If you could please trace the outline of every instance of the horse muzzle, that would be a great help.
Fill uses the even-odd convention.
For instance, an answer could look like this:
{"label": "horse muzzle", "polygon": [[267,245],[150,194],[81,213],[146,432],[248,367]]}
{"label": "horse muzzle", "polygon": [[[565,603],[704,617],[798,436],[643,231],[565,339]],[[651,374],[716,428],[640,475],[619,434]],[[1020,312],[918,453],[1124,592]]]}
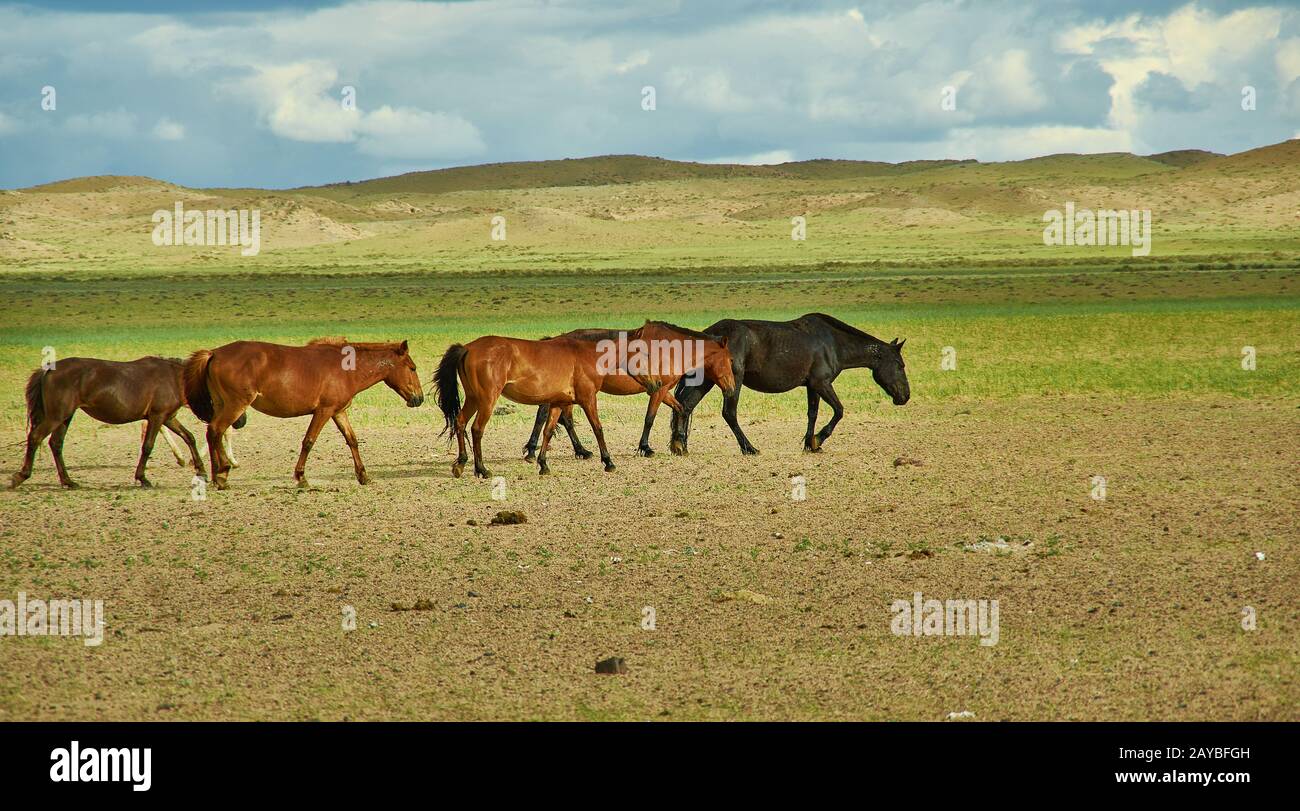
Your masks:
{"label": "horse muzzle", "polygon": [[417,394],[406,399],[407,405],[412,408],[419,407],[424,402],[424,398],[423,394]]}

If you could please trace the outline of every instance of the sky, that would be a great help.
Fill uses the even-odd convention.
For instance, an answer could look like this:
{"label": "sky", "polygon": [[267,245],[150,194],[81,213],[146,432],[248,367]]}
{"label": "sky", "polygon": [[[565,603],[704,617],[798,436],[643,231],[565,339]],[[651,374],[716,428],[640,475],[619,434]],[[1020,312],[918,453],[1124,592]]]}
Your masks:
{"label": "sky", "polygon": [[588,0],[446,2],[255,0],[222,3],[74,1],[0,5],[0,188],[14,188],[85,175],[145,175],[192,186],[294,187],[470,164],[624,153],[709,162],[767,163],[820,158],[896,161],[941,158],[1012,160],[1062,152],[1153,152],[1190,148],[1232,153],[1300,136],[1300,2],[1135,2],[1108,0],[923,0],[907,2]]}

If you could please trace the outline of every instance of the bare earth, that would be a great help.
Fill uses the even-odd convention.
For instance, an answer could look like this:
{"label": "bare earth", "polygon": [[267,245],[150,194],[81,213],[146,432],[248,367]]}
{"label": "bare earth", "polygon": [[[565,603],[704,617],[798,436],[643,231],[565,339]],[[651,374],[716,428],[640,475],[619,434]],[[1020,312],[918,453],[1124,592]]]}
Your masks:
{"label": "bare earth", "polygon": [[[231,490],[191,500],[189,477],[160,442],[151,465],[152,492],[130,486],[139,426],[108,427],[79,416],[65,450],[79,492],[59,491],[47,449],[24,488],[0,493],[0,598],[81,596],[106,601],[107,637],[98,649],[67,638],[0,638],[0,720],[293,719],[940,719],[967,710],[978,719],[1300,720],[1300,572],[1295,563],[1300,412],[1292,399],[1057,397],[982,402],[857,400],[822,455],[801,453],[803,394],[741,418],[762,455],[742,458],[717,412],[716,393],[701,408],[687,459],[667,455],[667,410],[654,434],[656,458],[631,456],[640,427],[641,398],[601,402],[618,471],[574,459],[558,435],[551,478],[542,479],[518,455],[532,417],[525,408],[492,420],[485,444],[490,468],[507,479],[507,500],[493,501],[489,482],[450,478],[451,455],[434,435],[435,410],[408,411],[408,425],[354,423],[374,485],[357,486],[343,440],[327,428],[308,466],[311,490],[295,490],[290,475],[305,422],[254,415],[238,437]],[[998,599],[1001,639],[987,648],[973,638],[895,637],[889,605],[918,591],[937,599]],[[626,675],[596,675],[594,663],[609,656],[626,657]],[[526,525],[486,526],[500,509],[523,510]],[[18,463],[20,432],[5,431],[9,468]],[[790,498],[795,475],[807,477],[807,501]],[[1096,475],[1107,477],[1105,501],[1089,496]],[[1241,627],[1246,606],[1257,612],[1257,631]],[[342,629],[346,606],[356,610],[356,630]],[[641,628],[646,606],[654,608],[656,630]]]}

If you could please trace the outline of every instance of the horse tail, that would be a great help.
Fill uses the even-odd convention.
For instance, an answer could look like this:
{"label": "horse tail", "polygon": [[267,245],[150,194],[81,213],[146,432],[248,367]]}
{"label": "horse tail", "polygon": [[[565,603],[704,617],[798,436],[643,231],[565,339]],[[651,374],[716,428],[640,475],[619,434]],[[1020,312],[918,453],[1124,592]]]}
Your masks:
{"label": "horse tail", "polygon": [[441,361],[435,376],[438,404],[444,416],[445,426],[439,435],[448,434],[448,444],[455,434],[454,427],[461,409],[461,401],[458,386],[458,378],[460,369],[467,352],[466,347],[460,344],[454,344],[448,348]]}
{"label": "horse tail", "polygon": [[214,406],[208,384],[208,375],[212,352],[208,350],[197,350],[186,360],[183,375],[183,385],[186,402],[193,413],[202,421],[206,423],[211,422],[214,417]]}
{"label": "horse tail", "polygon": [[48,371],[47,369],[38,369],[31,374],[25,386],[25,397],[27,408],[28,426],[30,430],[44,421],[43,382]]}

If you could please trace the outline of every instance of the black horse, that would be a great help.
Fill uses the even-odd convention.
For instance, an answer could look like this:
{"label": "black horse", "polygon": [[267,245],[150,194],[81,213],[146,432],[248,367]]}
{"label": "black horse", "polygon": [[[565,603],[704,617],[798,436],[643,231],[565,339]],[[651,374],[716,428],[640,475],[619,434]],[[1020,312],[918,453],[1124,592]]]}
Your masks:
{"label": "black horse", "polygon": [[[870,367],[874,380],[892,399],[895,405],[905,405],[911,396],[901,353],[904,341],[885,342],[831,316],[815,313],[785,322],[724,319],[703,330],[706,334],[728,338],[735,378],[747,388],[766,393],[782,393],[804,385],[808,398],[808,420],[803,449],[818,453],[843,416],[843,407],[831,384],[844,369]],[[683,407],[683,414],[673,414],[671,450],[676,455],[686,455],[691,413],[712,386],[707,380],[693,386],[682,380],[674,394]],[[722,413],[744,454],[759,453],[742,431],[736,415],[742,386],[737,386],[730,397],[724,397]],[[833,416],[819,432],[813,434],[820,401],[825,400],[833,410]]]}

